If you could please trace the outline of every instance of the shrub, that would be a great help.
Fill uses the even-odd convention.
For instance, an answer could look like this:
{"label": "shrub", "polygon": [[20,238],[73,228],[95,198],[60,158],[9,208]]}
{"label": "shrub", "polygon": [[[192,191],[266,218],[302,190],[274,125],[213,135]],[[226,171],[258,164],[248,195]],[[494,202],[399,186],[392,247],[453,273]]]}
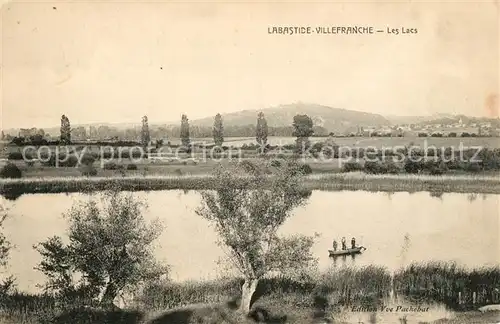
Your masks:
{"label": "shrub", "polygon": [[390,161],[383,161],[374,162],[370,161],[365,163],[364,169],[366,173],[375,174],[396,174],[400,173],[400,169],[399,168],[394,162]]}
{"label": "shrub", "polygon": [[366,173],[375,174],[382,173],[380,169],[380,164],[379,162],[369,161],[364,163],[364,170]]}
{"label": "shrub", "polygon": [[251,173],[255,173],[258,171],[259,167],[255,165],[255,164],[248,160],[244,160],[240,162],[239,163],[240,167],[242,167],[246,172]]}
{"label": "shrub", "polygon": [[384,173],[391,174],[399,174],[401,170],[400,169],[394,162],[390,161],[387,161],[382,164],[382,171],[383,169]]}
{"label": "shrub", "polygon": [[131,151],[122,151],[119,156],[124,159],[137,158],[142,158],[145,153],[141,150],[135,150]]}
{"label": "shrub", "polygon": [[[9,161],[10,160],[23,160],[24,158],[22,152],[15,151],[17,152],[10,152],[7,157]],[[27,156],[28,159],[30,159],[32,158]]]}
{"label": "shrub", "polygon": [[462,169],[461,163],[454,159],[454,160],[447,161],[446,164],[447,169],[452,170],[457,170]]}
{"label": "shrub", "polygon": [[81,158],[81,163],[85,165],[93,164],[95,162],[96,158],[93,154],[87,153],[85,153]]}
{"label": "shrub", "polygon": [[0,171],[0,178],[21,178],[22,176],[22,172],[15,164],[11,163],[7,163]]}
{"label": "shrub", "polygon": [[181,169],[175,169],[174,172],[175,174],[180,176],[180,175],[184,174],[183,173]]}
{"label": "shrub", "polygon": [[137,170],[138,168],[136,164],[128,164],[127,166],[127,170]]}
{"label": "shrub", "polygon": [[431,175],[441,175],[448,171],[448,167],[447,164],[442,161],[429,161],[425,163],[425,169],[428,170]]}
{"label": "shrub", "polygon": [[359,171],[363,170],[363,166],[359,163],[354,161],[349,161],[345,163],[344,163],[341,170],[343,170],[340,172],[352,172]]}
{"label": "shrub", "polygon": [[416,161],[413,159],[406,159],[405,163],[404,164],[404,170],[408,173],[416,174],[417,173],[421,172],[423,169],[423,162],[421,161]]}
{"label": "shrub", "polygon": [[110,159],[114,157],[114,152],[107,151],[100,153],[100,158],[103,159]]}
{"label": "shrub", "polygon": [[11,141],[11,143],[16,145],[19,146],[23,145],[25,142],[25,138],[23,137],[14,137]]}
{"label": "shrub", "polygon": [[273,167],[281,167],[282,163],[281,165],[281,161],[274,159],[276,160],[272,160],[270,164]]}
{"label": "shrub", "polygon": [[234,151],[233,152],[232,150],[227,153],[227,158],[232,159],[236,159],[243,158],[244,156],[242,152]]}
{"label": "shrub", "polygon": [[479,157],[482,161],[482,163],[483,169],[488,170],[499,170],[500,168],[500,155],[498,151],[496,150],[490,150],[484,149],[480,152]]}
{"label": "shrub", "polygon": [[465,170],[465,171],[472,172],[478,172],[482,170],[481,166],[476,162],[466,162],[465,164],[464,162]]}
{"label": "shrub", "polygon": [[84,176],[96,176],[98,173],[97,169],[92,165],[94,164],[87,164],[89,165],[84,165],[81,169],[81,174]]}
{"label": "shrub", "polygon": [[434,168],[430,169],[429,173],[432,175],[441,175],[445,172],[443,170],[437,167],[432,167]]}
{"label": "shrub", "polygon": [[300,167],[300,169],[301,173],[305,175],[312,174],[312,167],[311,169],[310,165],[306,164],[302,164]]}
{"label": "shrub", "polygon": [[68,157],[62,157],[64,158],[60,160],[59,165],[59,166],[66,167],[74,167],[78,165],[78,159],[76,156],[72,155]]}
{"label": "shrub", "polygon": [[108,162],[103,165],[103,169],[110,170],[116,170],[118,168],[116,163],[114,162]]}

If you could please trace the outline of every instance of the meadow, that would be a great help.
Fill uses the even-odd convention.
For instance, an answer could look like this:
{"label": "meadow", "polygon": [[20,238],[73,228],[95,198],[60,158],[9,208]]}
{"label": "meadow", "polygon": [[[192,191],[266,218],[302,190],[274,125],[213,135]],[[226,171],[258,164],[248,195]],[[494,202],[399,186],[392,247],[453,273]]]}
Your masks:
{"label": "meadow", "polygon": [[[465,146],[469,147],[476,146],[481,146],[491,148],[500,148],[500,138],[496,137],[419,137],[415,136],[399,137],[364,137],[355,136],[351,137],[334,137],[335,144],[354,147],[359,146],[366,147],[371,146],[379,148],[384,147],[404,146],[410,143],[423,147],[425,142],[429,145],[434,145],[438,147],[447,146],[451,146],[458,147],[461,143]],[[230,137],[224,139],[224,145],[239,147],[245,144],[248,145],[257,143],[255,138],[245,137]],[[295,143],[296,137],[285,137],[271,136],[267,139],[270,145],[289,145]],[[213,138],[195,138],[192,142],[209,143],[213,143]],[[328,137],[309,137],[312,143],[323,141]],[[170,143],[178,146],[181,142],[179,138],[169,139]]]}

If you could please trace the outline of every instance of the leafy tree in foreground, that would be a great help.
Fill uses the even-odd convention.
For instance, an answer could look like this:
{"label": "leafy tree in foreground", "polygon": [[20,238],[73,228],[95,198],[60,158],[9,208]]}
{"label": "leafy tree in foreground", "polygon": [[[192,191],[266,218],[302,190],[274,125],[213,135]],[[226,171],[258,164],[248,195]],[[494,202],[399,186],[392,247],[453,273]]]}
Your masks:
{"label": "leafy tree in foreground", "polygon": [[64,243],[61,237],[55,236],[33,247],[41,254],[42,260],[37,268],[48,277],[47,290],[57,293],[60,297],[69,299],[73,296],[82,298],[84,303],[96,303],[105,307],[113,307],[113,301],[120,293],[130,291],[151,280],[157,280],[168,273],[168,268],[157,263],[153,256],[151,243],[161,234],[161,227],[157,222],[147,223],[143,216],[145,204],[128,193],[112,190],[101,194],[98,198],[93,197],[87,201],[74,205],[65,216],[69,223],[68,237],[69,243]]}
{"label": "leafy tree in foreground", "polygon": [[[6,237],[3,232],[3,225],[8,215],[8,208],[4,206],[3,201],[0,204],[0,267],[4,268],[7,264],[10,250],[11,250],[12,246]],[[5,294],[9,292],[9,290],[13,287],[15,282],[14,277],[11,276],[6,278],[2,278],[2,282],[0,282],[0,297]]]}
{"label": "leafy tree in foreground", "polygon": [[290,162],[271,177],[267,177],[262,171],[266,166],[233,165],[228,167],[219,166],[214,175],[215,179],[215,191],[202,191],[202,205],[197,210],[197,214],[210,221],[214,226],[220,237],[220,242],[228,248],[231,261],[244,278],[240,310],[244,313],[248,313],[251,305],[251,300],[260,278],[271,272],[285,272],[305,269],[314,264],[315,260],[310,252],[313,242],[313,237],[297,236],[286,238],[278,237],[277,230],[292,213],[294,208],[305,204],[310,193],[302,189],[300,185],[302,175],[298,164]]}
{"label": "leafy tree in foreground", "polygon": [[9,253],[11,246],[6,237],[4,236],[3,231],[3,224],[6,218],[7,218],[8,212],[7,208],[2,203],[0,206],[0,267],[4,267],[7,263],[7,258],[8,260]]}
{"label": "leafy tree in foreground", "polygon": [[223,125],[222,117],[219,113],[214,117],[213,134],[214,142],[216,146],[222,146],[223,142],[224,142],[223,133],[224,132]]}

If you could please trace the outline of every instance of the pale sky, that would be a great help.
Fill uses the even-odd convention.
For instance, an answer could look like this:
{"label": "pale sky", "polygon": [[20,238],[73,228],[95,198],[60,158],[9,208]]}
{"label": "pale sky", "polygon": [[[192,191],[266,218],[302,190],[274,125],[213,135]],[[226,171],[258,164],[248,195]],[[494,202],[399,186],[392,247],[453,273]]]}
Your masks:
{"label": "pale sky", "polygon": [[[99,122],[140,122],[142,115],[148,115],[150,123],[177,121],[184,112],[192,119],[246,109],[257,109],[300,101],[387,115],[426,115],[436,113],[451,113],[484,116],[498,116],[499,68],[499,5],[493,1],[461,3],[457,2],[325,3],[220,3],[114,2],[100,1],[39,3],[31,2],[8,2],[2,6],[2,71],[1,114],[2,128],[58,126],[61,114],[68,115],[72,124]],[[384,33],[369,35],[269,35],[268,26],[346,26],[350,25],[371,26],[378,29],[409,27],[418,29],[418,34],[392,35]]]}

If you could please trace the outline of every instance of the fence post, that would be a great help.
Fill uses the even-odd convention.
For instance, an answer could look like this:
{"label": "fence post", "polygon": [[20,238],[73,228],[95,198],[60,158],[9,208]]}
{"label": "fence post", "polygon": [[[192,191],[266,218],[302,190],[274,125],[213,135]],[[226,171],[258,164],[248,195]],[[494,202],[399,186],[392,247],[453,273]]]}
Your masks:
{"label": "fence post", "polygon": [[461,305],[462,303],[462,293],[460,290],[458,293],[458,304]]}
{"label": "fence post", "polygon": [[476,304],[476,291],[474,291],[472,296],[473,298],[473,304]]}

